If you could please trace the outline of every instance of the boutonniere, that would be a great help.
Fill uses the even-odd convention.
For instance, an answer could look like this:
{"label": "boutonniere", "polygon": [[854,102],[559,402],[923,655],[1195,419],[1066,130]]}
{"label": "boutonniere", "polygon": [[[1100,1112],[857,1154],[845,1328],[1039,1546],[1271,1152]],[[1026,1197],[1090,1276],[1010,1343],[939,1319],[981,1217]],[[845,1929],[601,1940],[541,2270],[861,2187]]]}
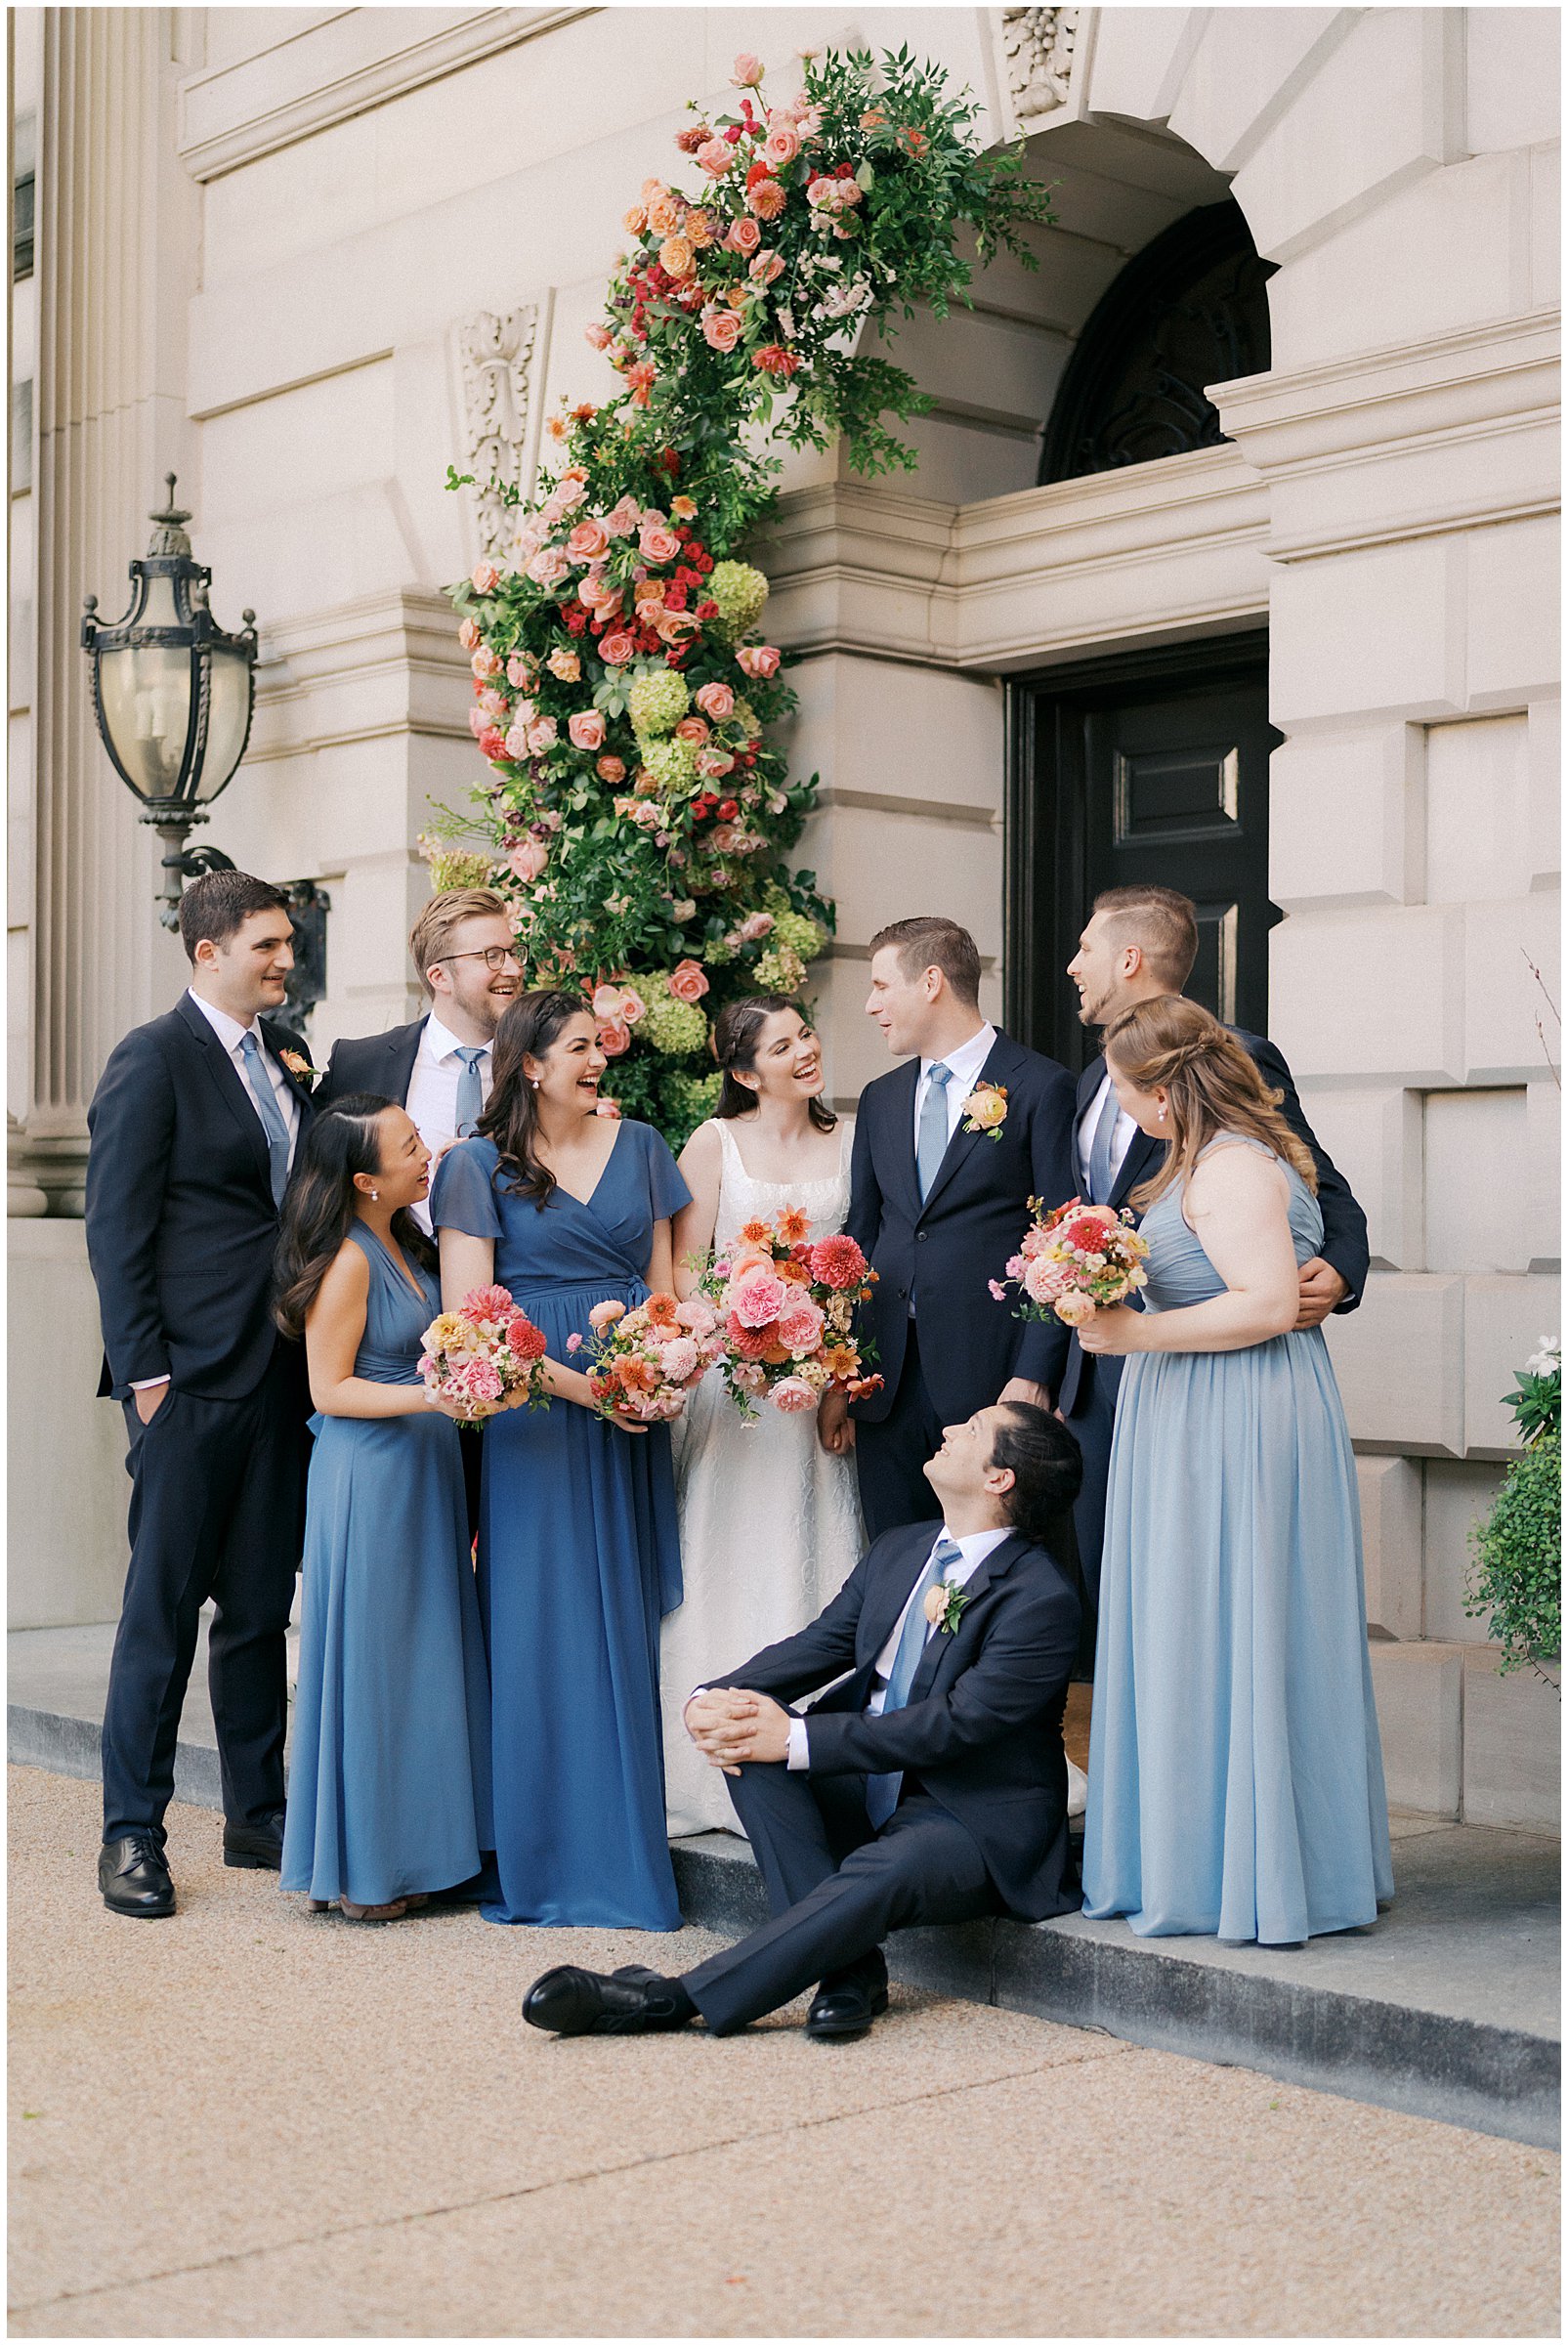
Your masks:
{"label": "boutonniere", "polygon": [[310,1089],[321,1079],[325,1071],[315,1067],[301,1052],[285,1049],[278,1053],[280,1064],[301,1084]]}
{"label": "boutonniere", "polygon": [[994,1141],[999,1141],[1007,1113],[1007,1089],[1003,1086],[980,1085],[968,1096],[964,1103],[964,1130],[983,1135]]}
{"label": "boutonniere", "polygon": [[956,1632],[963,1611],[970,1600],[970,1591],[965,1587],[945,1581],[934,1585],[926,1593],[923,1608],[926,1620],[930,1625],[951,1636]]}

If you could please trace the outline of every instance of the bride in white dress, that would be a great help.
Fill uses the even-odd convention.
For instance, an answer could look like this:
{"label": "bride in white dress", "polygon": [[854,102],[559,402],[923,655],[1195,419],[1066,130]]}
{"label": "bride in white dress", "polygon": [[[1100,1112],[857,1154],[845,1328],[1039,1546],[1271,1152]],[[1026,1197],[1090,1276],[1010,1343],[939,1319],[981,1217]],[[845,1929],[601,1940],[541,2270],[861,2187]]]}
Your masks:
{"label": "bride in white dress", "polygon": [[[842,1585],[861,1556],[863,1536],[852,1451],[830,1456],[820,1444],[815,1414],[785,1415],[763,1402],[753,1423],[743,1421],[716,1372],[699,1384],[675,1430],[675,1465],[685,1596],[662,1625],[661,1668],[668,1827],[675,1836],[738,1827],[723,1772],[704,1760],[685,1732],[681,1716],[694,1686],[810,1623]],[[749,1219],[770,1219],[788,1205],[810,1213],[812,1240],[842,1229],[849,1204],[850,1126],[824,1107],[821,1042],[792,1001],[761,995],[728,1005],[716,1021],[715,1045],[725,1080],[716,1115],[692,1135],[678,1162],[694,1199],[674,1222],[675,1280],[683,1298],[696,1284],[686,1259],[727,1246]]]}

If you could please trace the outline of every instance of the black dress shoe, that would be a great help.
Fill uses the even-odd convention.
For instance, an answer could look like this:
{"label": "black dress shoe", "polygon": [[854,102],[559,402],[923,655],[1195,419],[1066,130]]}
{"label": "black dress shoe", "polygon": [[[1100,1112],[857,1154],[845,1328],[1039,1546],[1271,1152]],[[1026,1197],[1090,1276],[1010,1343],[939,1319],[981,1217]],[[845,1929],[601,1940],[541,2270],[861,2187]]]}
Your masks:
{"label": "black dress shoe", "polygon": [[159,1835],[150,1828],[131,1832],[102,1844],[97,1874],[105,1904],[111,1911],[135,1918],[166,1918],[176,1912],[175,1891]]}
{"label": "black dress shoe", "polygon": [[281,1869],[285,1812],[280,1810],[260,1824],[251,1825],[226,1820],[224,1830],[224,1861],[227,1866],[238,1869],[264,1869],[277,1871]]}
{"label": "black dress shoe", "polygon": [[888,2010],[887,1983],[866,1977],[823,1983],[814,1998],[807,2017],[806,2035],[818,2040],[852,2040],[868,2034],[874,2020]]}
{"label": "black dress shoe", "polygon": [[666,2031],[686,2026],[699,2015],[681,1983],[648,1971],[605,1976],[574,1966],[562,1966],[546,1972],[528,1991],[521,2011],[526,2024],[562,2035],[619,2034]]}

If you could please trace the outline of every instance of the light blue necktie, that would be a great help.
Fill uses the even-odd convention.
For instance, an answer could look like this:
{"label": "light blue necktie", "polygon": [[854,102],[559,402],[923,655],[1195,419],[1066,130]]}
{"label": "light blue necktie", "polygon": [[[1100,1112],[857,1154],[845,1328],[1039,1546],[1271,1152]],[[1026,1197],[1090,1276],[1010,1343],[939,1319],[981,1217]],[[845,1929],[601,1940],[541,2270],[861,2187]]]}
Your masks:
{"label": "light blue necktie", "polygon": [[[952,1540],[940,1537],[907,1609],[881,1713],[883,1717],[906,1706],[931,1629],[924,1612],[924,1598],[952,1567],[962,1562],[961,1551]],[[869,1817],[877,1830],[893,1813],[901,1792],[903,1771],[868,1775],[866,1796]]]}
{"label": "light blue necktie", "polygon": [[945,1089],[952,1078],[952,1071],[944,1062],[936,1062],[929,1070],[928,1085],[919,1117],[916,1156],[917,1177],[922,1203],[927,1196],[935,1180],[949,1143],[949,1126]]}
{"label": "light blue necktie", "polygon": [[263,1061],[260,1045],[254,1032],[246,1032],[241,1041],[241,1052],[245,1062],[247,1082],[255,1100],[267,1138],[271,1185],[275,1205],[280,1206],[288,1178],[289,1131]]}
{"label": "light blue necktie", "polygon": [[473,1135],[483,1109],[483,1095],[479,1065],[485,1054],[485,1046],[458,1046],[454,1053],[462,1063],[457,1085],[455,1113],[457,1136],[463,1139]]}
{"label": "light blue necktie", "polygon": [[1090,1203],[1108,1204],[1114,1184],[1111,1168],[1112,1144],[1120,1111],[1119,1102],[1114,1085],[1108,1085],[1104,1103],[1092,1138],[1089,1165]]}

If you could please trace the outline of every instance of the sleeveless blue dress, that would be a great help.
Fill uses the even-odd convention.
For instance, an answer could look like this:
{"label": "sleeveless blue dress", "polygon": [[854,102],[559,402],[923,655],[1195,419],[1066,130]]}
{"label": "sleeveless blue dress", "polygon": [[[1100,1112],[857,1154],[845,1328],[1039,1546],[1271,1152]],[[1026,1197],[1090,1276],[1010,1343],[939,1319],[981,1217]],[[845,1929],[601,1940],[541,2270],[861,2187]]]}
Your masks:
{"label": "sleeveless blue dress", "polygon": [[[1202,1935],[1281,1944],[1370,1923],[1392,1892],[1386,1802],[1366,1636],[1360,1516],[1353,1454],[1323,1332],[1312,1328],[1233,1352],[1135,1353],[1125,1360],[1110,1464],[1083,1865],[1086,1914],[1124,1917],[1137,1935]],[[1182,1182],[1157,1199],[1140,1225],[1150,1248],[1145,1304],[1152,1311],[1185,1308],[1224,1292],[1224,1285],[1182,1215]],[[1286,1166],[1297,1265],[1319,1252],[1323,1220],[1313,1194]]]}
{"label": "sleeveless blue dress", "polygon": [[[545,1412],[512,1411],[489,1423],[485,1435],[478,1554],[480,1601],[490,1661],[497,1876],[481,1909],[490,1921],[675,1931],[681,1922],[666,1833],[658,1682],[659,1620],[681,1601],[682,1586],[669,1427],[630,1435],[576,1403],[556,1399]],[[689,1202],[689,1192],[661,1136],[644,1124],[622,1121],[600,1182],[586,1205],[558,1187],[542,1208],[508,1185],[493,1141],[476,1136],[451,1149],[439,1167],[430,1203],[434,1224],[494,1241],[494,1277],[546,1335],[551,1359],[572,1366],[569,1335],[588,1336],[590,1307],[612,1298],[631,1306],[644,1300],[654,1225]]]}
{"label": "sleeveless blue dress", "polygon": [[[468,1531],[458,1428],[434,1410],[425,1415],[380,1420],[315,1416],[304,1548],[301,1643],[280,1886],[323,1899],[373,1905],[455,1886],[477,1875],[493,1841],[489,1771],[488,1691]],[[369,1272],[366,1324],[353,1373],[373,1383],[414,1385],[424,1331],[440,1308],[438,1283],[415,1264],[419,1293],[374,1235],[357,1220],[348,1233],[366,1257]]]}

